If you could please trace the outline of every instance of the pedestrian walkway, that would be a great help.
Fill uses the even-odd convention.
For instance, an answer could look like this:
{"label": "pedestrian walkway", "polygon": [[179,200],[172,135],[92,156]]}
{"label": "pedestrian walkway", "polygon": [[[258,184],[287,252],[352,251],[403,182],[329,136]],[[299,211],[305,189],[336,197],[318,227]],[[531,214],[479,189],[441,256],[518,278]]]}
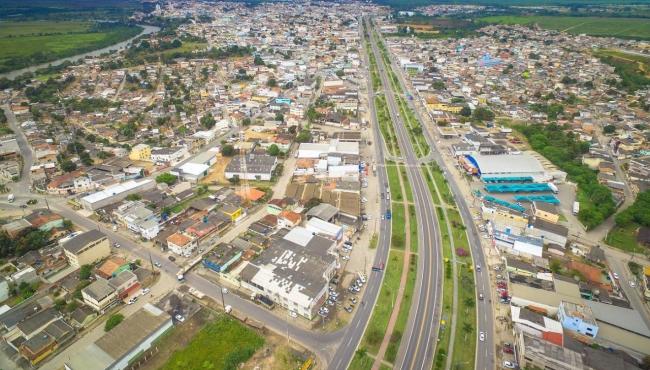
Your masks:
{"label": "pedestrian walkway", "polygon": [[[410,229],[410,221],[409,202],[405,199],[401,202],[405,210],[405,219],[403,231],[405,229],[405,242],[403,263],[399,286],[392,312],[391,313],[385,334],[372,367],[373,370],[379,370],[381,366],[385,362],[383,359],[391,339],[399,314],[404,295],[408,277],[410,260],[411,256],[410,249],[411,236]],[[406,191],[402,174],[399,171],[399,181],[402,194],[406,194]]]}

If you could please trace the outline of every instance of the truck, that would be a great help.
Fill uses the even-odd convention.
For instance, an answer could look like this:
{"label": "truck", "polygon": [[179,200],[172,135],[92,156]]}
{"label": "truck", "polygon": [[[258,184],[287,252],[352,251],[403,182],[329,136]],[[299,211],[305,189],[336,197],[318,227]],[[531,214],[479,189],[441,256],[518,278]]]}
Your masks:
{"label": "truck", "polygon": [[580,205],[578,201],[575,201],[573,204],[573,208],[572,210],[574,215],[578,215],[580,207]]}
{"label": "truck", "polygon": [[7,199],[9,203],[10,201],[10,203],[14,202],[15,198],[14,194],[8,194]]}
{"label": "truck", "polygon": [[559,190],[557,186],[554,184],[549,182],[548,185],[548,186],[552,191],[554,194],[558,194]]}

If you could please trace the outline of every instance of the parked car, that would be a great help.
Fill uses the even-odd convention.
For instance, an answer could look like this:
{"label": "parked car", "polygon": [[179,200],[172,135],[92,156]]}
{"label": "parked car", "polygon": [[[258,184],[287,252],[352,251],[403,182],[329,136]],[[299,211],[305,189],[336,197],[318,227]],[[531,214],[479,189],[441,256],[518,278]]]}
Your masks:
{"label": "parked car", "polygon": [[297,318],[298,316],[298,314],[294,311],[289,311],[289,316],[293,318]]}
{"label": "parked car", "polygon": [[514,353],[513,349],[510,347],[503,347],[503,352],[509,354],[510,354]]}
{"label": "parked car", "polygon": [[159,268],[163,265],[159,262],[156,262],[155,261],[154,266]]}
{"label": "parked car", "polygon": [[516,364],[513,363],[509,361],[505,361],[504,360],[503,365],[505,368],[514,369],[516,368]]}
{"label": "parked car", "polygon": [[144,288],[141,293],[143,295],[148,294],[150,291],[150,289],[148,288]]}
{"label": "parked car", "polygon": [[175,257],[170,255],[169,257],[168,255],[168,259],[173,262],[176,260]]}
{"label": "parked car", "polygon": [[178,313],[175,317],[176,320],[182,323],[182,322],[186,321],[185,320],[184,316],[183,316],[179,314]]}

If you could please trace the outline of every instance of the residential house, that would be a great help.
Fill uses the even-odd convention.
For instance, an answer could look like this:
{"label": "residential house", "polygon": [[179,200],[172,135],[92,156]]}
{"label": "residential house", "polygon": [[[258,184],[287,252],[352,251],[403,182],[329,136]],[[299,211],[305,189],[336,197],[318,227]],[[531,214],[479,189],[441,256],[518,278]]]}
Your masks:
{"label": "residential house", "polygon": [[115,288],[110,284],[108,280],[100,278],[81,290],[84,303],[100,313],[116,302],[117,297]]}
{"label": "residential house", "polygon": [[595,338],[598,333],[598,326],[590,307],[582,304],[578,304],[565,301],[562,301],[559,307],[558,314],[558,319],[564,328],[571,331],[590,338]]}
{"label": "residential house", "polygon": [[146,144],[136,144],[131,150],[129,154],[129,159],[136,161],[147,161],[147,162],[152,160],[152,151],[150,146]]}
{"label": "residential house", "polygon": [[169,250],[176,254],[187,257],[191,256],[197,246],[196,240],[189,237],[183,234],[177,232],[167,237],[167,245]]}

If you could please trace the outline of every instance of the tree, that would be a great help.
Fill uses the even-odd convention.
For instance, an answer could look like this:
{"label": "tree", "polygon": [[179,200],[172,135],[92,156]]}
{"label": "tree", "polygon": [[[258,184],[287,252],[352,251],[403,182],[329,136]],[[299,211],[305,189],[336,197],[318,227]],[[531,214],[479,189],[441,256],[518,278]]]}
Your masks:
{"label": "tree", "polygon": [[76,170],[77,169],[77,165],[75,163],[70,160],[64,160],[61,164],[61,169],[65,172],[71,172]]}
{"label": "tree", "polygon": [[182,46],[182,42],[180,40],[176,39],[174,39],[171,44],[172,47],[175,48],[180,48]]}
{"label": "tree", "polygon": [[472,112],[470,107],[468,106],[463,106],[459,113],[462,116],[467,117],[471,116]]}
{"label": "tree", "polygon": [[471,333],[473,331],[473,327],[470,323],[466,322],[464,322],[462,328],[463,333],[465,334],[464,337],[465,342],[467,339],[467,335]]}
{"label": "tree", "polygon": [[257,55],[254,58],[254,65],[265,65],[265,63],[261,56]]}
{"label": "tree", "polygon": [[297,134],[296,141],[300,143],[311,142],[312,138],[310,131],[306,130],[301,130],[299,134],[298,135]]}
{"label": "tree", "polygon": [[277,86],[277,82],[276,79],[272,78],[270,78],[267,82],[267,86],[270,87],[275,87]]}
{"label": "tree", "polygon": [[236,151],[235,150],[234,146],[229,144],[227,144],[222,147],[221,152],[223,156],[230,157],[234,156]]}
{"label": "tree", "polygon": [[203,127],[207,129],[210,129],[214,127],[216,123],[215,119],[214,118],[211,113],[208,112],[207,114],[202,117],[201,116],[200,122]]}
{"label": "tree", "polygon": [[281,112],[277,112],[274,117],[276,121],[284,122],[284,116]]}
{"label": "tree", "polygon": [[240,179],[239,175],[235,175],[227,180],[234,185],[238,185],[240,183]]}
{"label": "tree", "polygon": [[344,75],[344,71],[341,69],[340,69],[336,71],[336,75],[339,77],[343,77]]}
{"label": "tree", "polygon": [[245,126],[249,126],[251,123],[251,119],[248,117],[247,117],[242,120],[242,125]]}
{"label": "tree", "polygon": [[434,81],[432,87],[437,90],[441,90],[445,89],[445,83],[442,81]]}
{"label": "tree", "polygon": [[93,266],[88,264],[84,265],[82,265],[80,269],[79,276],[80,280],[87,280],[90,278],[92,271]]}
{"label": "tree", "polygon": [[493,120],[495,116],[493,112],[492,111],[488,109],[483,107],[479,107],[474,110],[473,115],[473,119],[480,122],[485,121],[489,121]]}
{"label": "tree", "polygon": [[177,180],[178,177],[168,172],[167,172],[157,176],[156,179],[155,179],[157,183],[165,183],[170,186],[174,184]]}
{"label": "tree", "polygon": [[606,134],[611,134],[615,132],[616,131],[616,127],[615,126],[610,124],[603,127],[603,133]]}
{"label": "tree", "polygon": [[136,193],[127,195],[126,200],[131,201],[137,201],[141,199],[142,197],[138,194],[134,194]]}
{"label": "tree", "polygon": [[267,151],[267,155],[268,154],[272,156],[277,156],[280,154],[280,150],[278,146],[276,144],[272,144],[272,145],[268,147]]}
{"label": "tree", "polygon": [[105,329],[104,327],[105,332],[107,332],[111,330],[118,325],[124,320],[124,316],[121,314],[112,314],[108,319],[105,324]]}
{"label": "tree", "polygon": [[322,202],[321,199],[317,198],[311,198],[310,200],[305,203],[305,208],[308,209],[312,208],[318,205]]}

